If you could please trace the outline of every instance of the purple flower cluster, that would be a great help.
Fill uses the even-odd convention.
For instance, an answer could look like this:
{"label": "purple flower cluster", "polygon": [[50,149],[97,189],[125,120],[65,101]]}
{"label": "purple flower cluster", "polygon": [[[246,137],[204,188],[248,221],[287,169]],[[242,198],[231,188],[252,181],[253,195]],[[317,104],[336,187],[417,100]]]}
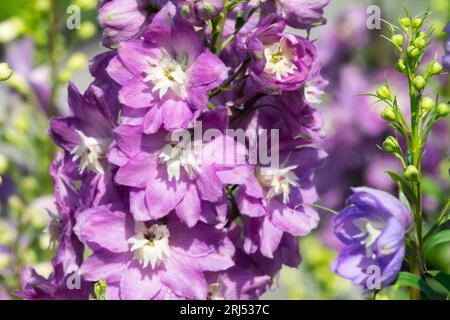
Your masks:
{"label": "purple flower cluster", "polygon": [[[50,229],[53,241],[59,241],[59,247],[53,260],[54,272],[50,279],[43,279],[30,268],[22,273],[23,290],[17,295],[30,299],[87,298],[91,283],[104,279],[107,284],[106,299],[256,299],[267,290],[283,265],[297,267],[301,261],[297,238],[307,234],[318,225],[319,216],[309,205],[317,200],[313,179],[315,169],[326,155],[320,146],[322,122],[312,103],[318,101],[326,83],[321,77],[315,47],[308,39],[285,32],[286,26],[308,29],[319,23],[324,23],[323,9],[330,1],[266,1],[261,7],[259,2],[197,1],[104,0],[99,2],[100,23],[104,28],[103,44],[112,50],[94,57],[89,68],[94,80],[85,93],[81,94],[73,84],[69,85],[70,116],[53,118],[48,132],[62,150],[54,161],[52,169],[59,215],[55,215]],[[228,13],[220,33],[207,21],[216,18],[223,9]],[[259,149],[254,158],[251,150],[262,145],[270,146],[265,158]],[[245,23],[236,29],[242,18]]]}

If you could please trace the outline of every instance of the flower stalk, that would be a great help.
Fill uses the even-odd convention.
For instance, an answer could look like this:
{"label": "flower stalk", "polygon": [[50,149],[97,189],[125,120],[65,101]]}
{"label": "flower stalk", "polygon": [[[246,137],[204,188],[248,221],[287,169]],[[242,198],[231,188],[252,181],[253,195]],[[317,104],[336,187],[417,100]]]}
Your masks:
{"label": "flower stalk", "polygon": [[[426,33],[421,30],[429,13],[427,11],[421,18],[408,16],[400,18],[400,28],[392,25],[392,34],[397,29],[401,30],[402,34],[396,33],[389,40],[395,47],[399,55],[399,62],[396,69],[405,75],[409,81],[410,113],[409,125],[402,119],[406,118],[397,104],[396,99],[391,97],[392,93],[387,82],[378,89],[376,96],[381,100],[387,102],[394,109],[390,112],[384,111],[381,116],[384,120],[392,122],[389,124],[406,139],[405,153],[400,149],[392,148],[393,143],[389,140],[390,144],[384,147],[385,151],[391,153],[400,160],[405,171],[402,179],[394,181],[399,184],[400,192],[404,193],[409,201],[414,224],[411,237],[413,245],[410,254],[410,272],[422,279],[427,271],[423,255],[424,240],[423,231],[423,193],[422,182],[422,161],[429,132],[438,119],[442,118],[437,111],[438,97],[435,102],[429,97],[424,97],[423,93],[430,79],[442,72],[442,67],[434,58],[428,65],[424,74],[422,75],[419,66],[430,42],[426,40],[431,36],[432,30]],[[410,288],[410,298],[415,300],[421,298],[421,292],[416,288]],[[396,103],[391,103],[392,99]]]}

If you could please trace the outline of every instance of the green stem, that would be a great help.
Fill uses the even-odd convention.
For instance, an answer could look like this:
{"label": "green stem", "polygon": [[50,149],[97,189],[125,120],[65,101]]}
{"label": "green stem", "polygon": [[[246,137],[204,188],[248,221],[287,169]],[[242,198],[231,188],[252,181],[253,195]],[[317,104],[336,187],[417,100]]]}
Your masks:
{"label": "green stem", "polygon": [[[411,161],[418,171],[418,176],[417,181],[412,182],[415,193],[415,202],[413,206],[413,213],[415,225],[416,241],[411,259],[411,272],[421,278],[425,270],[422,253],[423,249],[422,220],[423,222],[422,198],[421,173],[421,164],[422,144],[420,130],[420,105],[421,92],[417,92],[410,78],[410,92],[411,114],[411,141],[412,147],[409,151],[412,157]],[[421,298],[420,290],[411,287],[410,296],[411,300],[417,300]]]}
{"label": "green stem", "polygon": [[246,58],[238,68],[234,74],[230,77],[219,87],[212,92],[209,96],[210,99],[214,97],[221,92],[221,91],[226,89],[242,72],[245,72],[247,66],[250,60]]}
{"label": "green stem", "polygon": [[213,33],[212,38],[211,49],[216,55],[220,55],[221,49],[222,49],[223,35],[223,31],[228,13],[229,9],[228,8],[228,2],[229,1],[225,0],[224,7],[223,11],[221,12],[219,16],[215,18],[212,22],[213,26]]}

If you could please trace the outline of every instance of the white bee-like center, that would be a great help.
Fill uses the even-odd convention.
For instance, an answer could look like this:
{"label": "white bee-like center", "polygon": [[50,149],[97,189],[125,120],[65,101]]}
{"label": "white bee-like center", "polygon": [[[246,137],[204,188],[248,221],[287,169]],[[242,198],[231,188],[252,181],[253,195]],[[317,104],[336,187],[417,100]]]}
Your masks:
{"label": "white bee-like center", "polygon": [[273,43],[272,45],[265,47],[264,51],[264,55],[266,60],[265,71],[266,73],[275,74],[276,79],[280,81],[285,77],[295,72],[297,69],[296,65],[292,61],[294,60],[294,56],[295,48],[289,48],[285,40],[282,39],[280,42]]}
{"label": "white bee-like center", "polygon": [[91,170],[97,173],[103,174],[104,170],[100,160],[104,158],[107,152],[110,143],[110,139],[98,139],[91,137],[86,136],[82,131],[76,130],[80,138],[80,143],[73,149],[71,153],[73,161],[80,159],[80,173],[82,173],[87,169]]}
{"label": "white bee-like center", "polygon": [[186,99],[188,95],[187,91],[188,83],[187,75],[185,71],[188,58],[184,57],[180,61],[173,59],[166,49],[161,49],[161,57],[156,62],[152,59],[146,59],[149,65],[146,71],[147,75],[144,80],[146,82],[150,82],[154,85],[152,91],[155,92],[159,91],[159,96],[161,100],[165,96],[169,89],[176,95],[182,99]]}
{"label": "white bee-like center", "polygon": [[263,187],[268,188],[267,197],[269,199],[275,196],[282,194],[283,198],[283,201],[285,204],[289,202],[289,196],[291,187],[299,187],[299,180],[294,171],[296,169],[296,165],[283,168],[257,168],[256,173],[257,178],[260,183]]}
{"label": "white bee-like center", "polygon": [[196,172],[200,172],[200,168],[198,164],[192,144],[187,144],[179,143],[175,145],[170,144],[166,144],[162,149],[159,155],[160,161],[166,164],[168,177],[171,181],[174,177],[176,181],[179,181],[182,167],[187,174],[191,179],[195,174]]}
{"label": "white bee-like center", "polygon": [[144,268],[149,266],[153,269],[166,260],[170,255],[169,239],[170,233],[166,225],[155,224],[148,228],[141,222],[137,223],[135,228],[136,234],[132,237],[128,239],[128,243],[132,245],[129,251],[133,252],[134,256]]}
{"label": "white bee-like center", "polygon": [[384,224],[380,222],[369,221],[368,219],[363,218],[355,221],[355,223],[361,231],[356,237],[363,237],[363,240],[361,240],[361,244],[366,248],[366,256],[372,256],[374,255],[372,251],[372,246],[381,234]]}

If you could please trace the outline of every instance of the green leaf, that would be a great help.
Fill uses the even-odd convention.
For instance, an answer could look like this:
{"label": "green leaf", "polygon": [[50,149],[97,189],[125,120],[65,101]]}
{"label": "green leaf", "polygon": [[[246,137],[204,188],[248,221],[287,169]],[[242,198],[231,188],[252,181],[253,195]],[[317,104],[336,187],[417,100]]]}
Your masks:
{"label": "green leaf", "polygon": [[428,275],[429,273],[435,281],[436,280],[438,282],[450,293],[450,274],[440,271],[428,271]]}
{"label": "green leaf", "polygon": [[435,300],[439,299],[439,296],[435,293],[433,289],[424,279],[419,277],[419,276],[412,274],[408,272],[400,272],[396,282],[395,285],[402,287],[412,287],[418,289],[422,292],[430,299]]}
{"label": "green leaf", "polygon": [[104,279],[100,279],[97,283],[94,284],[94,292],[95,296],[91,295],[89,296],[89,300],[105,300],[106,290],[107,285],[105,280]]}
{"label": "green leaf", "polygon": [[441,244],[446,242],[450,242],[450,230],[444,230],[435,234],[428,239],[424,244],[423,250],[424,254],[425,258],[431,251],[434,247]]}
{"label": "green leaf", "polygon": [[238,33],[242,27],[243,27],[246,22],[245,18],[242,16],[244,16],[244,12],[243,10],[239,10],[237,14],[237,15],[235,23],[235,33]]}
{"label": "green leaf", "polygon": [[398,186],[401,192],[408,197],[411,202],[416,203],[416,196],[408,181],[403,177],[396,173],[391,171],[385,171]]}
{"label": "green leaf", "polygon": [[208,102],[208,108],[211,110],[215,110],[216,108],[216,107],[212,102]]}
{"label": "green leaf", "polygon": [[421,183],[424,194],[425,193],[432,196],[437,199],[439,199],[445,194],[443,190],[431,177],[427,176],[422,176]]}
{"label": "green leaf", "polygon": [[410,212],[412,212],[412,210],[407,198],[402,190],[400,190],[399,193],[399,199],[403,204],[409,211]]}

